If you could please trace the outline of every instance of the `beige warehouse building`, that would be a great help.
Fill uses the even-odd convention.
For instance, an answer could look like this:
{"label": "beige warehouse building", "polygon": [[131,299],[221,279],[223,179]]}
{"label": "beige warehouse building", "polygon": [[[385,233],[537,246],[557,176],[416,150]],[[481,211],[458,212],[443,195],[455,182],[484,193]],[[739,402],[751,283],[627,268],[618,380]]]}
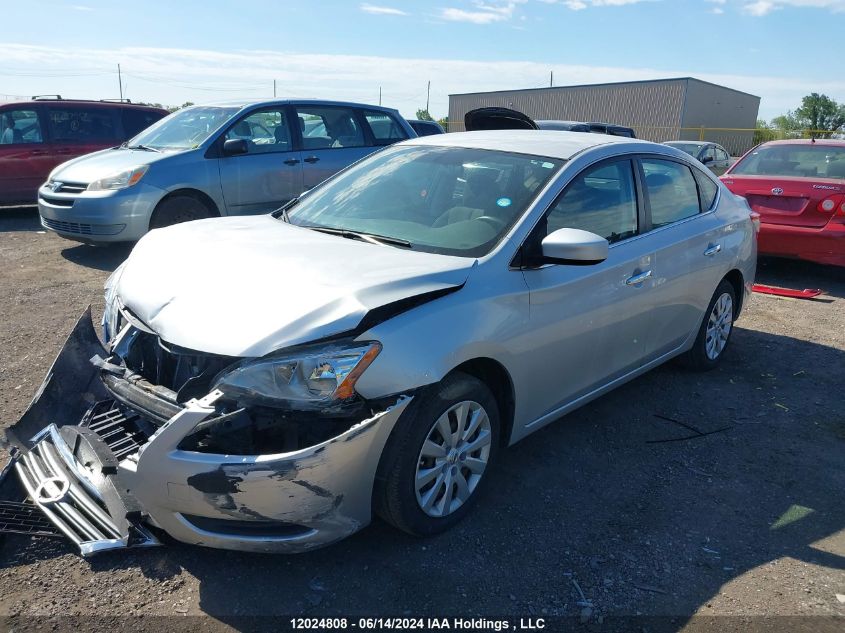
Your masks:
{"label": "beige warehouse building", "polygon": [[659,142],[682,139],[714,141],[723,145],[735,156],[751,148],[761,97],[693,78],[692,77],[670,79],[459,94],[449,95],[449,131],[463,131],[464,113],[476,108],[494,106],[511,108],[524,113],[536,120],[551,119],[612,123],[633,127],[639,138]]}

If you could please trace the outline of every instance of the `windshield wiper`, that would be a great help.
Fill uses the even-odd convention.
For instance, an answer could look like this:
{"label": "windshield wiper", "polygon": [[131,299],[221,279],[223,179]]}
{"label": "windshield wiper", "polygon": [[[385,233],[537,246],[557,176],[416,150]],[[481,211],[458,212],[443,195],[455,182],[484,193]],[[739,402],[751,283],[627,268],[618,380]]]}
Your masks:
{"label": "windshield wiper", "polygon": [[298,203],[299,199],[298,197],[292,199],[286,203],[281,207],[271,212],[271,216],[278,219],[281,218],[285,223],[290,223],[290,219],[287,211]]}
{"label": "windshield wiper", "polygon": [[329,234],[341,236],[350,239],[356,239],[367,242],[382,245],[386,244],[398,246],[405,248],[412,248],[412,242],[399,238],[370,233],[330,227],[314,226],[303,225],[307,228],[317,231]]}
{"label": "windshield wiper", "polygon": [[127,145],[126,144],[125,148],[132,150],[136,149],[141,150],[154,152],[161,153],[161,150],[146,145],[140,144],[131,146]]}

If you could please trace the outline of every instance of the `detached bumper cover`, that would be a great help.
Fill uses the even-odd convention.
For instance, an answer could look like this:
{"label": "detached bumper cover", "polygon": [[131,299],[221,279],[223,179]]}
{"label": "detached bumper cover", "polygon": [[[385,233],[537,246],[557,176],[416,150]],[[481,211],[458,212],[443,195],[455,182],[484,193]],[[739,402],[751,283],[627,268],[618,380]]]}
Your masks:
{"label": "detached bumper cover", "polygon": [[211,454],[179,450],[180,442],[196,425],[215,413],[214,402],[221,394],[217,391],[187,403],[138,448],[130,451],[116,448],[101,422],[91,426],[92,413],[113,396],[102,384],[99,370],[88,361],[95,355],[106,355],[94,331],[89,309],[77,324],[23,418],[6,432],[13,449],[14,469],[29,498],[59,530],[79,546],[83,556],[114,548],[159,544],[147,526],[159,527],[175,539],[188,543],[235,550],[298,553],[338,541],[368,524],[371,519],[371,496],[380,454],[396,421],[412,399],[401,397],[393,406],[359,422],[340,435],[315,446],[283,454],[246,456]]}

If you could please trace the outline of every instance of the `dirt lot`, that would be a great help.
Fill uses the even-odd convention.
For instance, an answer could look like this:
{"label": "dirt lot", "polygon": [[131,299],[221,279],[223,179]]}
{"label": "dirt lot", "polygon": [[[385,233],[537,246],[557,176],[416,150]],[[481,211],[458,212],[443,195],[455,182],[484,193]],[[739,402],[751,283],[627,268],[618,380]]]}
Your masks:
{"label": "dirt lot", "polygon": [[[179,545],[83,560],[64,542],[8,537],[0,545],[0,615],[128,614],[209,615],[217,622],[235,623],[238,615],[284,615],[571,616],[599,630],[616,615],[672,616],[679,627],[693,614],[748,616],[845,615],[845,550],[845,275],[841,270],[785,261],[764,261],[757,276],[760,282],[799,288],[820,287],[828,291],[825,301],[795,301],[755,294],[738,323],[731,348],[719,370],[705,375],[689,374],[670,363],[536,433],[504,453],[489,491],[472,516],[455,530],[429,541],[415,540],[378,522],[341,544],[302,556],[264,556],[208,550]],[[22,413],[76,318],[89,302],[102,311],[102,282],[127,254],[128,248],[93,249],[42,233],[33,210],[0,213],[0,419],[6,427]],[[695,434],[667,417],[712,434],[680,439]],[[579,587],[592,608],[580,605]]]}

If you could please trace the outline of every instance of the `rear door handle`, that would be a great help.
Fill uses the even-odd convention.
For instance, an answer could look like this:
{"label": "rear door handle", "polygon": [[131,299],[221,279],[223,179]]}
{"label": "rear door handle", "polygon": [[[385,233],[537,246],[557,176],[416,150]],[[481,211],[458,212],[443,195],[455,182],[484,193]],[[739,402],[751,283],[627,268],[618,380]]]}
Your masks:
{"label": "rear door handle", "polygon": [[284,161],[284,164],[292,166],[297,164],[300,162],[299,160],[294,158],[291,158]]}
{"label": "rear door handle", "polygon": [[704,256],[712,257],[721,251],[721,244],[716,244],[708,247],[704,252]]}
{"label": "rear door handle", "polygon": [[313,164],[314,163],[318,162],[320,160],[318,157],[314,156],[309,156],[304,159],[304,162]]}
{"label": "rear door handle", "polygon": [[653,271],[649,270],[633,276],[627,279],[625,283],[630,286],[639,285],[652,276],[652,272]]}

